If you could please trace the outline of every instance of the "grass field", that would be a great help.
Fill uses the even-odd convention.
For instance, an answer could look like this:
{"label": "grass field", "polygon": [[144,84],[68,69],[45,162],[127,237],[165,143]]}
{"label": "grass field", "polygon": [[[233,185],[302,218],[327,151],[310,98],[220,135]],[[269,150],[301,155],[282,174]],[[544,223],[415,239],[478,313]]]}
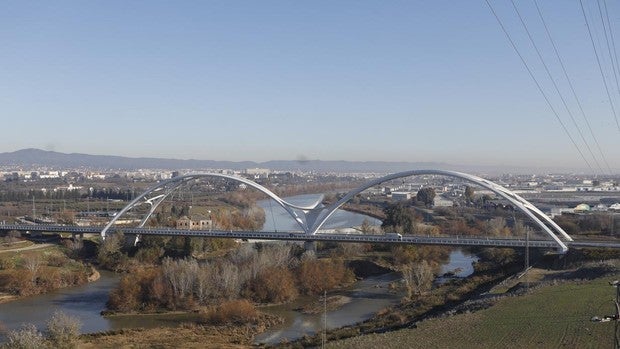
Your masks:
{"label": "grass field", "polygon": [[328,344],[328,348],[354,348],[358,349],[371,348],[613,348],[614,322],[594,323],[589,320],[595,315],[601,316],[615,313],[613,302],[616,290],[607,283],[614,277],[608,277],[580,283],[573,283],[544,287],[524,296],[505,298],[490,308],[473,313],[456,315],[451,317],[434,319],[422,322],[416,329],[408,329],[382,334],[366,335]]}

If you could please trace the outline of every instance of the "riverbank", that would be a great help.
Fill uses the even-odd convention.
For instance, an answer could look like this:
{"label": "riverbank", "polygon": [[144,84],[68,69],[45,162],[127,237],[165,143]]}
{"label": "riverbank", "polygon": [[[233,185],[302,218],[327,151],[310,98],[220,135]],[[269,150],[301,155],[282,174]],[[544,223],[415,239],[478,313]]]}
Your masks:
{"label": "riverbank", "polygon": [[555,348],[559,347],[582,348],[599,348],[608,346],[613,336],[613,322],[603,323],[595,323],[590,320],[595,315],[606,315],[614,312],[613,303],[608,301],[615,296],[615,289],[609,286],[608,282],[617,278],[619,261],[613,261],[614,267],[610,269],[608,264],[587,266],[573,270],[561,271],[533,270],[533,280],[528,287],[522,284],[516,283],[500,297],[496,295],[490,295],[466,302],[450,311],[417,322],[413,328],[407,328],[391,332],[364,335],[339,341],[328,342],[327,348],[355,348],[359,349],[374,348],[442,348],[446,347],[473,348],[493,348],[504,347],[527,348]]}
{"label": "riverbank", "polygon": [[279,318],[266,314],[260,313],[255,321],[243,324],[207,325],[194,322],[185,322],[176,327],[167,327],[127,329],[82,335],[77,344],[77,348],[112,348],[135,347],[157,347],[166,348],[170,347],[197,348],[251,348],[254,337],[272,326],[281,322]]}
{"label": "riverbank", "polygon": [[4,293],[0,293],[0,304],[6,303],[12,301],[19,299],[19,297],[15,295],[12,295]]}
{"label": "riverbank", "polygon": [[79,286],[96,281],[100,278],[100,274],[93,266],[86,264],[80,260],[69,257],[67,250],[56,244],[30,244],[3,251],[0,255],[0,303],[6,303],[37,295],[44,295],[61,289]]}
{"label": "riverbank", "polygon": [[[409,301],[404,301],[392,306],[377,311],[374,316],[367,320],[351,326],[345,326],[327,331],[327,341],[333,341],[375,333],[383,333],[416,326],[417,322],[430,317],[436,316],[453,308],[472,298],[489,291],[492,287],[509,276],[517,273],[521,266],[518,262],[498,267],[488,262],[481,262],[476,264],[476,272],[465,279],[454,279],[440,285],[422,296]],[[305,337],[290,344],[274,344],[275,347],[311,347],[321,345],[321,335],[315,335]]]}
{"label": "riverbank", "polygon": [[[33,295],[20,295],[12,294],[4,292],[0,292],[0,304],[8,303],[14,301],[15,301],[29,297]],[[87,283],[95,282],[100,279],[101,275],[99,271],[92,266],[91,267],[91,272],[87,279]],[[72,284],[74,285],[69,285],[65,287],[56,288],[50,289],[46,292],[39,293],[36,295],[42,295],[53,292],[60,290],[58,289],[74,287],[84,285],[82,284]]]}

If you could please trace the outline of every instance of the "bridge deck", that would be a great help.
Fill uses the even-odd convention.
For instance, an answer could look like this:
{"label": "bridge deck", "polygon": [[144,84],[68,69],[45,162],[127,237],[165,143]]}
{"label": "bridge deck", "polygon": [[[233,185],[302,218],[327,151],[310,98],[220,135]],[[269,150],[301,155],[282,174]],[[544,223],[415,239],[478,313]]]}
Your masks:
{"label": "bridge deck", "polygon": [[[404,235],[400,237],[392,235],[346,234],[320,233],[313,235],[307,235],[301,232],[254,231],[188,230],[181,230],[169,228],[137,228],[120,227],[112,229],[121,231],[125,234],[138,235],[183,236],[199,237],[265,240],[314,241],[377,243],[415,244],[436,245],[508,247],[524,247],[528,245],[535,248],[559,248],[553,240],[532,240],[528,242],[524,239],[487,237],[453,236],[430,236]],[[63,225],[45,225],[41,224],[25,225],[6,225],[0,225],[0,230],[33,231],[41,232],[74,233],[78,234],[87,233],[97,234],[101,232],[102,227],[91,226],[87,227]],[[585,247],[620,248],[620,243],[616,242],[594,241],[574,241],[566,243],[570,247]]]}
{"label": "bridge deck", "polygon": [[[301,232],[254,231],[190,230],[183,230],[168,228],[117,228],[113,230],[122,230],[124,234],[139,235],[184,236],[254,240],[320,241],[351,242],[386,243],[432,245],[467,246],[518,247],[524,247],[528,243],[530,247],[541,248],[558,248],[557,244],[551,240],[530,240],[529,243],[524,239],[487,237],[435,236],[404,235],[400,237],[392,235],[344,234],[320,233],[313,235],[307,235]],[[102,227],[85,227],[65,225],[25,224],[5,224],[0,226],[0,230],[9,230],[85,234],[100,234]],[[598,241],[575,241],[566,243],[571,247],[591,247],[620,248],[620,242]]]}

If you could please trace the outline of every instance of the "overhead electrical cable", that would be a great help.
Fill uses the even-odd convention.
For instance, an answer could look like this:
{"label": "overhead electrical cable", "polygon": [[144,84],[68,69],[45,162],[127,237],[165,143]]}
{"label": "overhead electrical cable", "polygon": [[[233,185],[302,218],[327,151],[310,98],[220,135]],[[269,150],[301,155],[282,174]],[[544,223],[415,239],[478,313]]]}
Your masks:
{"label": "overhead electrical cable", "polygon": [[592,33],[588,19],[583,5],[583,1],[579,0],[582,13],[585,21],[589,36],[595,55],[599,69],[605,88],[608,98],[613,114],[615,122],[619,131],[620,131],[620,125],[617,114],[609,89],[601,63],[597,49],[593,38]]}
{"label": "overhead electrical cable", "polygon": [[595,156],[587,140],[586,140],[567,103],[543,57],[535,41],[514,1],[515,0],[510,0],[513,7],[527,35],[530,42],[534,48],[537,55],[540,60],[560,99],[563,105],[578,133],[585,146],[593,160],[596,165],[601,173],[604,172],[598,161]]}
{"label": "overhead electrical cable", "polygon": [[515,52],[519,58],[537,87],[539,91],[545,100],[548,106],[551,110],[564,131],[577,151],[588,167],[590,171],[594,172],[594,170],[573,138],[563,122],[536,78],[533,73],[531,69],[520,52],[494,9],[489,0],[485,0],[485,1],[501,28],[512,47]]}
{"label": "overhead electrical cable", "polygon": [[607,25],[604,19],[603,11],[599,0],[597,0],[597,3],[599,15],[602,25],[606,44],[612,68],[614,80],[615,80],[617,91],[620,92],[620,86],[618,78],[618,73],[617,69],[612,52],[612,46],[609,38],[608,31],[611,31],[611,27]]}
{"label": "overhead electrical cable", "polygon": [[548,38],[553,48],[555,54],[575,100],[592,138],[593,139],[601,158],[603,161],[610,175],[612,173],[611,169],[604,153],[593,130],[584,110],[580,100],[573,85],[572,80],[569,76],[566,68],[549,29],[543,15],[538,3],[538,0],[533,0],[539,16],[546,32]]}
{"label": "overhead electrical cable", "polygon": [[[604,4],[604,9],[606,20],[608,25],[611,42],[612,43],[613,53],[614,58],[612,62],[615,63],[616,69],[620,75],[620,65],[618,61],[618,57],[615,43],[615,39],[613,33],[613,29],[611,23],[609,19],[609,14],[606,0],[602,3]],[[620,95],[620,89],[619,87],[618,92]]]}

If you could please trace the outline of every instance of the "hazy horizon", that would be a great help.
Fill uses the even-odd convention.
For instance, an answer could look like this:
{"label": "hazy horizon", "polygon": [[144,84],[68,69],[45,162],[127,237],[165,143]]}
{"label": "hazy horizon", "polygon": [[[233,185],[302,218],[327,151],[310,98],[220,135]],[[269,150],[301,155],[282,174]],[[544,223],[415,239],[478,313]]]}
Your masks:
{"label": "hazy horizon", "polygon": [[[240,165],[273,167],[274,170],[281,170],[285,167],[293,170],[294,164],[298,165],[297,169],[318,170],[308,165],[313,164],[318,167],[319,171],[327,171],[336,170],[334,163],[343,164],[337,168],[337,172],[375,172],[380,173],[397,172],[415,169],[445,169],[482,174],[483,173],[495,175],[512,173],[517,174],[544,174],[555,173],[597,175],[585,168],[544,166],[536,167],[501,165],[503,164],[487,165],[470,163],[426,162],[406,161],[402,162],[377,160],[359,161],[354,161],[343,159],[330,160],[316,159],[271,159],[264,161],[258,161],[247,159],[238,161],[209,159],[162,157],[129,157],[116,154],[94,154],[75,152],[62,152],[32,148],[26,148],[10,152],[0,152],[0,165],[19,165],[15,163],[11,164],[7,163],[5,155],[18,154],[33,151],[25,158],[20,158],[21,162],[32,162],[32,154],[39,152],[51,152],[65,156],[107,157],[120,158],[121,162],[116,165],[110,165],[110,168],[125,168],[130,163],[132,167],[139,168],[141,167],[126,160],[134,160],[139,164],[144,164],[139,160],[152,160],[161,161],[163,168],[176,169],[181,169],[179,162],[187,162],[188,168],[198,169],[199,165],[212,166],[211,162],[223,165],[227,163],[232,165],[231,169],[241,169]],[[63,167],[62,163],[65,159],[61,160],[56,156],[51,159],[45,158],[45,164],[59,162],[53,166]],[[85,162],[84,158],[75,158],[70,161]],[[156,168],[151,161],[145,168]],[[174,162],[174,166],[170,167],[170,162]],[[611,175],[618,175],[617,170]],[[421,168],[420,165],[428,165]]]}
{"label": "hazy horizon", "polygon": [[[5,83],[0,90],[1,112],[7,120],[0,153],[31,147],[68,153],[231,161],[256,161],[310,159],[355,161],[430,162],[488,166],[588,168],[541,96],[484,2],[315,2],[303,4],[274,1],[209,3],[125,2],[86,3],[75,1],[60,3],[8,1],[0,5],[0,40],[5,48],[0,67]],[[620,169],[619,134],[600,75],[578,3],[542,2],[541,8],[592,129],[611,169]],[[597,173],[595,162],[605,166],[558,65],[535,8],[530,3],[517,5],[577,121],[577,129],[564,109],[509,2],[491,2],[577,144]],[[620,107],[620,87],[609,81],[613,103]],[[612,73],[610,60],[603,49],[599,53],[606,73]],[[596,4],[586,3],[586,13],[595,20]],[[603,43],[602,29],[594,27],[595,41]],[[609,11],[617,14],[618,4],[613,3]],[[581,129],[586,142],[577,134]]]}

